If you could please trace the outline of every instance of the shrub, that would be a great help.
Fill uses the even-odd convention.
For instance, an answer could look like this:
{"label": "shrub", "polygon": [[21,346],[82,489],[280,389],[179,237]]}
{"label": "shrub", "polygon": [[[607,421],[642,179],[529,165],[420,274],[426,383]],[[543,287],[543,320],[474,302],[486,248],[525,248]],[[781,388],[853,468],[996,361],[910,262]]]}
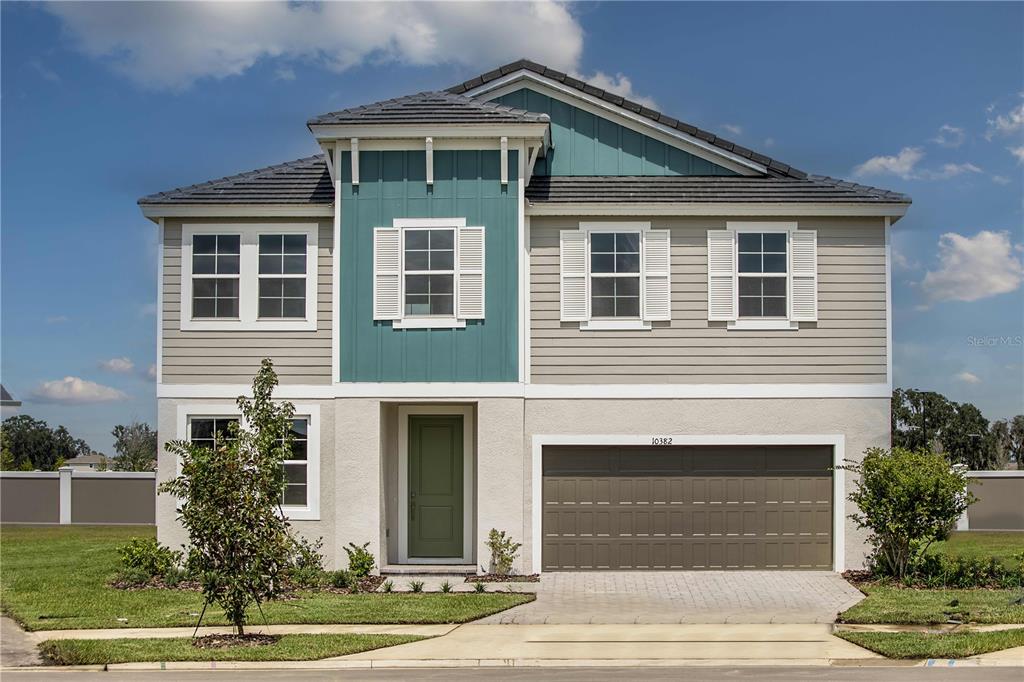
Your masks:
{"label": "shrub", "polygon": [[122,568],[126,571],[139,571],[143,573],[149,578],[162,576],[172,569],[176,569],[180,565],[183,555],[182,551],[175,551],[161,544],[155,538],[132,538],[129,542],[117,548],[120,558]]}
{"label": "shrub", "polygon": [[343,589],[351,586],[352,582],[352,577],[348,570],[340,569],[330,572],[328,575],[329,583],[335,588]]}
{"label": "shrub", "polygon": [[410,590],[414,593],[420,593],[423,591],[424,583],[422,580],[413,580],[409,582]]}
{"label": "shrub", "polygon": [[474,582],[474,593],[486,593],[486,584],[480,581]]}
{"label": "shrub", "polygon": [[117,583],[127,587],[142,587],[148,585],[153,576],[141,569],[135,568],[124,568],[117,572],[114,579]]}
{"label": "shrub", "polygon": [[442,593],[451,593],[453,589],[453,586],[451,582],[447,580],[445,580],[440,587]]}
{"label": "shrub", "polygon": [[394,589],[394,582],[389,579],[384,582],[382,586],[383,592],[388,593],[392,593]]}
{"label": "shrub", "polygon": [[324,571],[312,566],[303,566],[289,569],[287,575],[289,582],[295,587],[303,589],[314,589],[323,585],[327,577]]}
{"label": "shrub", "polygon": [[314,568],[322,571],[324,568],[324,560],[322,556],[321,551],[323,544],[323,537],[319,538],[315,541],[310,541],[300,536],[297,536],[292,539],[292,565],[296,568]]}
{"label": "shrub", "polygon": [[922,450],[912,451],[901,448],[886,449],[870,448],[860,463],[849,461],[839,468],[859,474],[855,490],[848,498],[858,506],[859,512],[849,516],[862,528],[870,529],[869,542],[872,547],[871,565],[879,574],[904,580],[921,560],[932,543],[946,538],[960,516],[975,499],[967,489],[968,482],[963,467],[951,467],[942,455]]}
{"label": "shrub", "polygon": [[506,575],[510,573],[519,549],[522,545],[513,541],[506,533],[492,528],[489,534],[486,545],[491,550],[491,571],[499,575]]}
{"label": "shrub", "polygon": [[357,579],[361,579],[370,575],[376,565],[374,555],[367,550],[369,541],[360,547],[351,542],[344,548],[349,560],[349,570],[353,577]]}
{"label": "shrub", "polygon": [[917,564],[912,574],[907,576],[903,581],[910,586],[918,585],[930,588],[953,588],[957,589],[988,588],[1014,589],[1024,586],[1024,562],[1019,563],[1015,568],[1008,568],[994,558],[987,559],[959,557],[950,557],[943,555],[927,555]]}
{"label": "shrub", "polygon": [[172,567],[162,574],[162,580],[165,587],[170,588],[176,588],[182,581],[186,579],[187,575],[186,571],[180,568]]}

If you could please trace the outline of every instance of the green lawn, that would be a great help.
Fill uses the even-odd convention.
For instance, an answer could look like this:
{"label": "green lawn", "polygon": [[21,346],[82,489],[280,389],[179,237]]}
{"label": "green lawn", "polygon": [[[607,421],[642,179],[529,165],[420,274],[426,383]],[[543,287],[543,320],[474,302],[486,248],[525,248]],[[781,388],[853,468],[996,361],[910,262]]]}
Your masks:
{"label": "green lawn", "polygon": [[999,532],[964,531],[952,533],[947,541],[933,544],[929,549],[929,553],[943,553],[952,557],[961,557],[977,559],[986,559],[990,557],[995,557],[1007,566],[1011,566],[1015,563],[1011,556],[1024,550],[1024,532],[1011,531]]}
{"label": "green lawn", "polygon": [[137,662],[205,661],[291,661],[314,660],[357,653],[364,651],[418,641],[425,637],[405,635],[327,634],[294,634],[282,636],[278,642],[262,646],[244,646],[213,649],[194,647],[188,638],[89,640],[48,640],[39,645],[43,656],[56,665],[84,665]]}
{"label": "green lawn", "polygon": [[988,624],[999,623],[1024,624],[1024,606],[1011,604],[1014,600],[1024,595],[1024,591],[976,589],[964,590],[933,590],[913,589],[876,585],[864,585],[860,588],[867,594],[867,598],[841,614],[838,620],[847,623],[884,624],[932,624],[945,623],[951,618],[965,622]]}
{"label": "green lawn", "polygon": [[938,634],[930,634],[911,632],[861,632],[843,631],[835,633],[841,638],[890,658],[907,659],[920,659],[937,658],[941,659],[962,658],[1010,648],[1024,646],[1024,629],[1009,630],[989,632],[972,632],[968,631]]}
{"label": "green lawn", "polygon": [[[203,601],[198,592],[150,589],[131,591],[115,590],[105,585],[119,564],[115,547],[132,537],[153,536],[152,527],[72,526],[59,527],[1,526],[0,531],[0,559],[3,569],[0,602],[2,609],[29,630],[93,628],[194,626]],[[380,623],[459,623],[474,620],[532,600],[534,595],[493,592],[484,594],[409,593],[341,595],[326,593],[300,593],[300,599],[272,602],[262,609],[271,624]],[[223,614],[214,608],[208,609],[203,624],[226,624]],[[263,623],[256,610],[250,615],[253,623]]]}

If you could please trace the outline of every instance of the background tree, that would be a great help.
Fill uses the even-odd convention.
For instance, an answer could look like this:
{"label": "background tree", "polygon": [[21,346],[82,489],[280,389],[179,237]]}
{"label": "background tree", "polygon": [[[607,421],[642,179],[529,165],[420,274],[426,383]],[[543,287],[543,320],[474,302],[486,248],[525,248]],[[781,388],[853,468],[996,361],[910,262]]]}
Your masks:
{"label": "background tree", "polygon": [[111,463],[113,469],[119,471],[152,471],[157,457],[158,436],[156,431],[152,430],[148,424],[134,420],[128,425],[116,425],[112,431],[115,440],[114,447],[118,454]]}
{"label": "background tree", "polygon": [[64,461],[80,454],[88,454],[92,450],[84,440],[74,438],[63,425],[51,430],[45,421],[35,419],[28,415],[17,415],[4,421],[0,430],[1,449],[7,454],[3,459],[3,467],[19,470],[34,470],[53,471],[60,467]]}
{"label": "background tree", "polygon": [[938,393],[913,389],[904,389],[898,388],[893,391],[891,406],[891,419],[892,441],[894,447],[900,447],[913,450],[923,448],[933,449],[937,440],[953,414],[953,406],[945,397]]}
{"label": "background tree", "polygon": [[293,541],[289,534],[289,524],[279,512],[285,483],[282,461],[290,456],[292,438],[290,426],[295,409],[290,402],[275,404],[270,398],[278,382],[270,359],[264,359],[253,383],[253,400],[241,397],[237,401],[242,417],[241,423],[231,423],[230,432],[216,451],[184,441],[167,443],[167,450],[181,458],[181,475],[161,485],[159,491],[180,498],[179,518],[190,536],[189,567],[199,578],[206,605],[217,603],[241,637],[250,606],[273,598],[281,592],[281,574],[288,566]]}
{"label": "background tree", "polygon": [[1010,459],[1011,453],[1010,429],[1008,420],[1004,419],[993,421],[990,426],[990,431],[992,438],[995,451],[995,460],[993,468],[999,470],[1005,469]]}
{"label": "background tree", "polygon": [[951,463],[964,465],[970,470],[985,470],[993,468],[997,460],[995,438],[990,431],[989,423],[977,407],[969,403],[953,404],[952,414],[940,436],[943,451]]}
{"label": "background tree", "polygon": [[1016,463],[1018,469],[1024,469],[1024,415],[1017,415],[1010,420],[1009,429],[1008,447],[1010,456]]}

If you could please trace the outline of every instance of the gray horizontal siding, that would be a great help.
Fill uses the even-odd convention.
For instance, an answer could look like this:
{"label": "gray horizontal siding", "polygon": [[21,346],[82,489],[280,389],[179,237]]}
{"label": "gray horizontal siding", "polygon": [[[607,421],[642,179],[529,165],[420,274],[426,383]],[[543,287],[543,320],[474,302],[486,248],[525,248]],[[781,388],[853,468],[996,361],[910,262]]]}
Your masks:
{"label": "gray horizontal siding", "polygon": [[[164,383],[249,384],[264,357],[273,358],[281,383],[328,384],[331,380],[331,310],[332,288],[331,268],[333,227],[330,219],[318,221],[318,280],[317,331],[184,331],[180,329],[181,299],[181,245],[182,223],[217,222],[207,220],[165,221],[163,256],[163,315],[162,332],[163,356],[162,379]],[[226,223],[261,222],[253,219],[226,219]],[[289,218],[284,222],[295,223],[297,219]],[[283,222],[277,219],[262,222]]]}
{"label": "gray horizontal siding", "polygon": [[578,218],[533,217],[530,232],[530,266],[531,380],[535,383],[873,383],[886,381],[886,308],[884,231],[881,218],[843,218],[795,219],[802,228],[818,230],[819,322],[801,325],[800,331],[754,332],[726,331],[725,324],[707,321],[707,229],[723,228],[727,219],[691,218],[653,218],[652,227],[671,230],[672,321],[654,324],[652,331],[580,331],[578,323],[562,323],[559,318],[559,230],[578,228]]}

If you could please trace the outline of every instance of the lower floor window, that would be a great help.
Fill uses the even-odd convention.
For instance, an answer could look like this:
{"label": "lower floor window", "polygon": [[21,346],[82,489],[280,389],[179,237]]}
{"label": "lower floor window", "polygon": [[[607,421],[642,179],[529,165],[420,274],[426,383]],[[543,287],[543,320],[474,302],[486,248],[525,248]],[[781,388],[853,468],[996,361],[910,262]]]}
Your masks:
{"label": "lower floor window", "polygon": [[739,276],[739,317],[787,317],[787,310],[786,291],[787,281],[785,277],[759,277]]}

